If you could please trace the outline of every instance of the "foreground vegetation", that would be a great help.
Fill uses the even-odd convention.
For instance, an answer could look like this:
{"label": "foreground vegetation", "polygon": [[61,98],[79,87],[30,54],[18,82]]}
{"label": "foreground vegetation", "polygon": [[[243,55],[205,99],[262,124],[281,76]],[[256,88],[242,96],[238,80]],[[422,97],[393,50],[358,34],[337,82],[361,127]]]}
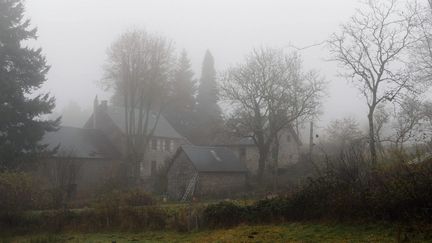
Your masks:
{"label": "foreground vegetation", "polygon": [[[387,159],[394,162],[383,163],[378,166],[371,166],[368,160],[359,151],[351,150],[331,161],[315,176],[311,177],[296,190],[282,192],[275,198],[244,202],[225,200],[219,203],[163,204],[151,195],[138,190],[120,191],[114,190],[100,195],[92,202],[81,208],[72,210],[58,204],[45,202],[50,194],[41,193],[40,189],[33,190],[36,183],[31,183],[27,174],[17,173],[0,173],[0,195],[4,195],[0,200],[0,233],[13,232],[17,235],[37,233],[57,233],[78,232],[82,233],[162,231],[167,232],[190,232],[225,229],[248,225],[285,225],[294,222],[333,222],[344,225],[362,221],[361,225],[377,222],[385,222],[395,228],[398,224],[401,231],[423,232],[432,225],[432,161],[428,160],[416,163],[408,163],[399,158]],[[189,237],[199,237],[200,233],[194,233]],[[377,232],[379,236],[388,234]],[[358,230],[354,227],[353,232]]]}
{"label": "foreground vegetation", "polygon": [[111,241],[119,242],[391,242],[408,240],[418,242],[430,242],[432,236],[420,232],[403,230],[399,227],[394,225],[379,225],[375,224],[361,225],[350,225],[314,223],[291,223],[280,225],[248,226],[240,226],[229,229],[208,230],[186,233],[181,233],[174,231],[149,231],[137,233],[116,232],[79,234],[75,233],[51,234],[35,234],[11,237],[4,237],[3,242],[113,242]]}

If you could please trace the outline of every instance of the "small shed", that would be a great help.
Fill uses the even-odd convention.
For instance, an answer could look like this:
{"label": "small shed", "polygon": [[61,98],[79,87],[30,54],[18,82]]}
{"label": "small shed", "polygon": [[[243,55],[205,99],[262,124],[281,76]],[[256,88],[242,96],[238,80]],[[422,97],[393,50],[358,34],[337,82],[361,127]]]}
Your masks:
{"label": "small shed", "polygon": [[172,160],[168,169],[167,178],[168,182],[167,187],[168,195],[172,198],[178,200],[186,200],[192,196],[202,197],[209,196],[215,197],[220,196],[228,196],[243,191],[246,185],[247,168],[239,159],[234,152],[229,149],[221,147],[209,147],[203,146],[183,145],[177,151]]}

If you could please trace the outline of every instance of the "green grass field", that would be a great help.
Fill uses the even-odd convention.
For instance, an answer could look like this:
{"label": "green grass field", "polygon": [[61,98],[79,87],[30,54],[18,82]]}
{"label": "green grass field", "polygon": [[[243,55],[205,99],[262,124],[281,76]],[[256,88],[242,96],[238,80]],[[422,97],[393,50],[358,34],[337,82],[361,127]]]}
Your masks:
{"label": "green grass field", "polygon": [[[355,226],[324,224],[293,223],[282,225],[248,226],[241,226],[230,229],[224,229],[208,231],[201,231],[190,233],[181,233],[170,231],[152,231],[136,233],[93,233],[85,234],[71,233],[43,235],[32,235],[16,236],[5,238],[0,242],[18,242],[39,243],[62,242],[114,242],[118,243],[123,242],[397,242],[398,238],[398,232],[397,227],[378,225],[367,225]],[[407,236],[410,242],[431,242],[432,238],[428,238],[423,234],[409,233],[411,234],[401,233],[399,238],[403,241]]]}

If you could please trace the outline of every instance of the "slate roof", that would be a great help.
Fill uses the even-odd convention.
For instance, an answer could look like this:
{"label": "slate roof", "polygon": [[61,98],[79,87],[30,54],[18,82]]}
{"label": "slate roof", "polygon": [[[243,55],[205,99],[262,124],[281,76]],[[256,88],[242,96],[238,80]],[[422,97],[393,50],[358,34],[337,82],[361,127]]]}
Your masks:
{"label": "slate roof", "polygon": [[[164,117],[162,114],[159,118],[154,134],[154,136],[158,137],[175,138],[183,138],[170,124]],[[125,113],[124,108],[115,106],[109,106],[106,110],[107,115],[111,118],[116,125],[124,132],[125,126]],[[151,127],[155,124],[156,120],[156,114],[152,114],[149,119],[150,128]],[[138,114],[138,111],[135,113]]]}
{"label": "slate roof", "polygon": [[202,172],[247,172],[247,169],[244,163],[241,162],[234,152],[226,148],[220,147],[210,147],[200,146],[186,145],[182,145],[180,149],[184,152],[195,167],[197,171]]}
{"label": "slate roof", "polygon": [[59,146],[58,152],[55,156],[69,155],[70,154],[75,158],[91,158],[95,159],[106,158],[119,158],[120,154],[116,148],[115,148],[104,134],[98,130],[62,126],[56,131],[46,133],[40,143],[48,145],[48,149],[53,149]]}

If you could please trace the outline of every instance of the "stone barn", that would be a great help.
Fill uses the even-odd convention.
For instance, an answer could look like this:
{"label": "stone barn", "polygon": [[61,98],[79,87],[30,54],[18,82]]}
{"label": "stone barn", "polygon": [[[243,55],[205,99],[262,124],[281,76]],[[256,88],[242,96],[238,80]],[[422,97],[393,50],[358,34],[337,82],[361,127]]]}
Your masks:
{"label": "stone barn", "polygon": [[85,198],[93,196],[107,181],[113,178],[117,175],[121,161],[120,154],[115,147],[104,134],[97,130],[69,127],[62,126],[56,131],[46,133],[41,142],[51,150],[56,150],[56,153],[42,160],[39,165],[37,172],[38,175],[46,179],[49,187],[56,188],[67,188],[67,191],[75,198]]}
{"label": "stone barn", "polygon": [[170,198],[183,201],[193,196],[200,197],[207,197],[228,196],[244,190],[246,185],[247,168],[239,159],[234,152],[229,149],[221,147],[210,147],[187,145],[183,145],[177,151],[172,160],[168,169],[167,178],[167,191]]}

